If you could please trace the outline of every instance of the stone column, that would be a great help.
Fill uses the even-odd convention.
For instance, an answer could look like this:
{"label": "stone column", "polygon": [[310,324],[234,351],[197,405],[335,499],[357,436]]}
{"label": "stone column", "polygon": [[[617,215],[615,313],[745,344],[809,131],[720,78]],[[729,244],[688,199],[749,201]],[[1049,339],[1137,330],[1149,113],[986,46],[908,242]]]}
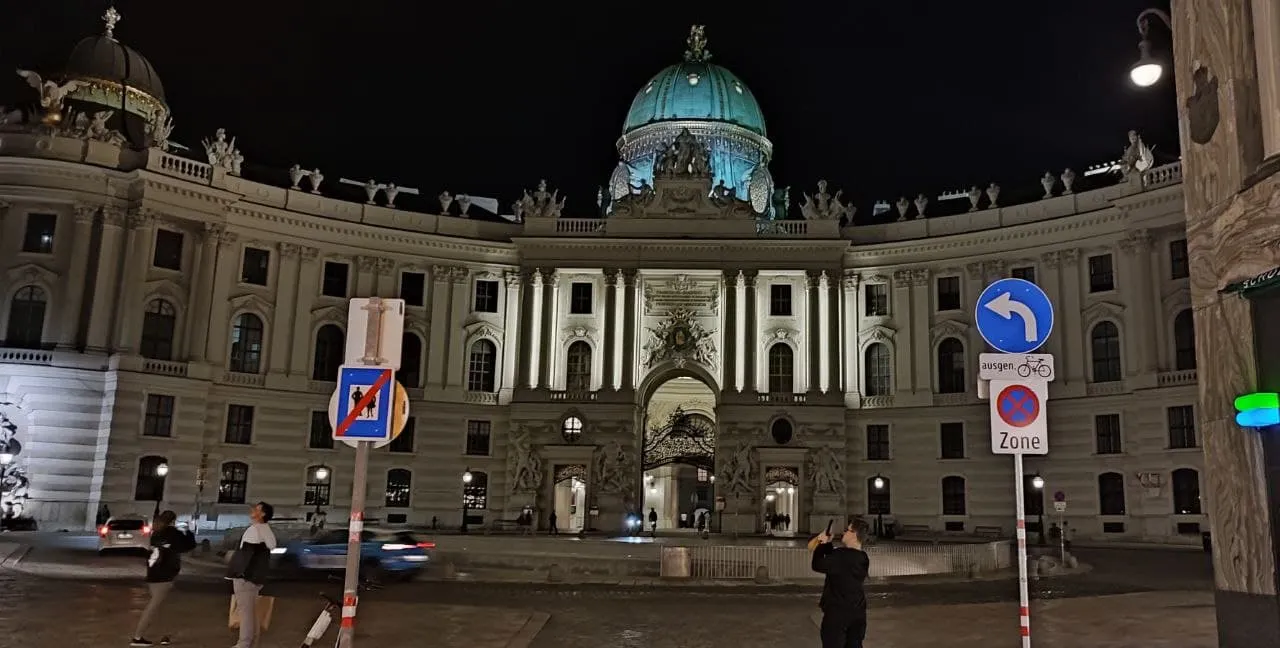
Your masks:
{"label": "stone column", "polygon": [[231,329],[229,295],[231,287],[237,282],[240,260],[238,244],[238,236],[235,232],[223,231],[219,237],[216,266],[212,290],[209,298],[211,302],[209,325],[209,332],[207,337],[206,354],[207,361],[216,366],[226,366],[228,362],[227,351]]}
{"label": "stone column", "polygon": [[[442,382],[445,387],[454,386],[465,389],[467,373],[465,362],[468,356],[467,335],[464,326],[471,307],[471,273],[469,269],[461,266],[451,268],[450,279],[451,285],[450,289],[451,303],[447,332],[449,338],[445,345],[448,350],[448,361]],[[505,349],[499,346],[498,353],[505,353]]]}
{"label": "stone column", "polygon": [[81,318],[84,308],[85,287],[90,280],[88,268],[93,231],[93,224],[100,209],[98,205],[76,204],[74,213],[75,227],[73,234],[72,254],[65,284],[67,290],[55,317],[58,327],[57,348],[65,351],[79,347]]}
{"label": "stone column", "polygon": [[131,353],[138,349],[140,342],[144,295],[147,272],[152,257],[151,252],[156,214],[148,209],[136,208],[130,211],[128,224],[130,229],[127,239],[119,309],[120,313],[117,318],[116,348],[118,352]]}
{"label": "stone column", "polygon": [[375,295],[377,275],[378,258],[370,256],[356,256],[353,265],[357,272],[354,296],[358,298],[367,298]]}
{"label": "stone column", "polygon": [[296,306],[301,279],[300,275],[301,265],[299,258],[301,246],[288,242],[280,244],[277,291],[271,334],[271,343],[267,350],[269,374],[286,375],[290,369],[291,341],[296,337],[310,338],[309,319],[303,329],[305,334],[299,334],[299,323]]}
{"label": "stone column", "polygon": [[604,272],[604,318],[603,347],[602,389],[615,390],[619,387],[616,378],[616,354],[618,342],[617,327],[617,284],[619,270],[615,268],[606,268]]}
{"label": "stone column", "polygon": [[[899,270],[894,272],[892,279],[891,311],[895,325],[895,338],[892,344],[894,364],[892,386],[895,392],[912,392],[912,365],[911,330],[912,323],[917,316],[913,311],[911,296],[911,289],[914,271],[906,270]],[[922,316],[927,319],[927,312]]]}
{"label": "stone column", "polygon": [[207,341],[209,332],[213,290],[218,254],[218,241],[225,231],[225,226],[205,222],[203,230],[197,234],[198,245],[194,248],[192,257],[193,277],[188,290],[187,331],[187,360],[193,362],[206,362]]}
{"label": "stone column", "polygon": [[737,369],[738,365],[737,350],[737,339],[739,335],[737,328],[737,312],[738,307],[737,290],[737,283],[738,271],[734,269],[723,270],[722,287],[723,297],[721,301],[723,338],[722,343],[722,356],[723,360],[721,364],[723,373],[722,384],[725,392],[736,392],[740,390],[737,380]]}
{"label": "stone column", "polygon": [[843,321],[842,283],[834,276],[824,278],[827,284],[825,293],[828,297],[827,314],[824,324],[827,335],[827,347],[828,369],[827,374],[828,384],[825,392],[843,392],[842,379],[843,375],[842,364],[843,353],[842,348],[841,322]]}
{"label": "stone column", "polygon": [[430,341],[426,352],[427,366],[425,385],[427,389],[443,389],[448,359],[448,349],[447,345],[450,303],[448,299],[452,267],[442,265],[436,265],[431,268],[432,287],[430,293],[431,318]]}
{"label": "stone column", "polygon": [[842,322],[840,328],[841,353],[844,359],[844,383],[843,388],[846,394],[846,402],[852,396],[856,401],[861,392],[860,368],[861,360],[859,349],[860,316],[861,310],[859,290],[860,278],[856,271],[846,270],[843,275],[843,293],[841,313]]}
{"label": "stone column", "polygon": [[[988,278],[986,264],[982,262],[966,263],[965,285],[962,293],[966,300],[963,308],[969,312],[973,313],[973,307],[968,304],[975,303],[978,297],[985,288]],[[968,329],[965,341],[967,360],[972,357],[971,363],[965,368],[974,368],[970,373],[974,374],[975,387],[976,391],[976,367],[979,354],[987,351],[986,344],[974,323]]]}
{"label": "stone column", "polygon": [[313,343],[313,311],[319,292],[322,273],[321,267],[320,252],[318,248],[302,246],[299,250],[299,258],[297,274],[297,287],[294,293],[294,300],[290,342],[288,365],[290,375],[309,377],[311,373],[310,359]]}
{"label": "stone column", "polygon": [[1119,245],[1123,253],[1120,257],[1124,295],[1126,330],[1122,332],[1122,344],[1130,353],[1130,361],[1125,373],[1129,376],[1140,376],[1154,382],[1156,347],[1152,319],[1153,314],[1146,306],[1144,298],[1152,292],[1159,293],[1160,287],[1153,282],[1151,274],[1152,238],[1146,230],[1139,230],[1130,233]]}
{"label": "stone column", "polygon": [[537,363],[540,334],[540,322],[542,291],[542,280],[541,271],[537,268],[526,271],[530,288],[523,292],[523,305],[521,310],[520,349],[521,364],[519,375],[523,385],[534,389],[537,385],[538,368]]}
{"label": "stone column", "polygon": [[1089,359],[1085,352],[1088,332],[1084,330],[1084,322],[1081,309],[1083,290],[1079,260],[1079,250],[1073,248],[1060,251],[1062,291],[1061,309],[1056,311],[1062,315],[1062,338],[1065,342],[1063,354],[1055,357],[1055,371],[1058,375],[1057,380],[1064,380],[1069,383],[1084,383],[1088,375],[1087,366]]}
{"label": "stone column", "polygon": [[622,269],[623,279],[624,313],[623,330],[623,337],[622,390],[635,390],[635,378],[637,373],[636,342],[636,334],[640,319],[637,310],[637,285],[638,271],[633,268]]}
{"label": "stone column", "polygon": [[[805,366],[807,370],[803,375],[803,382],[796,380],[795,391],[802,392],[816,393],[819,389],[821,377],[821,341],[824,324],[821,320],[819,294],[824,287],[822,283],[822,273],[815,271],[807,271],[805,277],[805,300],[806,310],[805,321],[804,348],[807,352]],[[798,371],[796,378],[801,378]]]}
{"label": "stone column", "polygon": [[1062,376],[1054,380],[1064,380],[1066,367],[1069,362],[1064,362],[1063,351],[1065,338],[1063,321],[1065,315],[1062,306],[1061,254],[1057,251],[1042,253],[1040,266],[1038,269],[1037,284],[1044,290],[1055,310],[1055,316],[1054,329],[1051,333],[1042,352],[1054,355],[1055,367],[1057,371],[1062,372]]}
{"label": "stone column", "polygon": [[114,322],[119,315],[117,311],[119,296],[119,279],[122,262],[122,230],[126,222],[126,213],[118,207],[108,206],[103,208],[103,224],[98,257],[94,277],[93,295],[86,344],[87,351],[109,353],[112,349],[111,335]]}
{"label": "stone column", "polygon": [[744,391],[753,395],[759,392],[759,374],[757,370],[757,352],[759,348],[759,323],[758,319],[759,303],[759,295],[757,283],[758,275],[758,270],[743,270],[741,274],[744,285],[745,315],[743,354],[743,360],[745,364],[744,381]]}
{"label": "stone column", "polygon": [[[932,313],[930,296],[932,289],[929,270],[914,270],[912,274],[912,311],[910,343],[914,361],[913,382],[914,392],[927,394],[932,392],[932,373],[933,357],[930,330]],[[905,341],[899,336],[900,343]]]}
{"label": "stone column", "polygon": [[376,263],[377,281],[377,286],[374,294],[382,298],[387,299],[398,297],[399,286],[398,284],[397,265],[394,260],[385,258],[379,258]]}
{"label": "stone column", "polygon": [[517,358],[524,353],[520,327],[522,280],[521,273],[517,271],[506,271],[503,276],[506,288],[505,298],[503,302],[504,316],[504,330],[502,352],[501,388],[508,392],[518,386],[517,369]]}
{"label": "stone column", "polygon": [[556,346],[556,324],[559,318],[559,288],[560,278],[555,269],[544,271],[543,302],[542,310],[539,370],[539,387],[545,389],[553,389],[555,359],[559,352]]}

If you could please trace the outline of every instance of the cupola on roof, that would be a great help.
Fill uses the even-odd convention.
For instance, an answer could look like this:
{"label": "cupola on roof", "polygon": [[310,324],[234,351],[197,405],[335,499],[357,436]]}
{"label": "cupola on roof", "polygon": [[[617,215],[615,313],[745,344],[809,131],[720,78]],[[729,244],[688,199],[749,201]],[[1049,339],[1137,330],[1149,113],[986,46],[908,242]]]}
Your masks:
{"label": "cupola on roof", "polygon": [[114,36],[115,27],[122,17],[112,6],[102,15],[105,26],[103,34],[83,38],[73,49],[64,70],[64,76],[68,79],[95,80],[111,82],[141,91],[164,103],[163,84],[151,63],[137,51],[117,41]]}
{"label": "cupola on roof", "polygon": [[711,56],[701,27],[696,27],[687,40],[688,47],[682,62],[665,68],[649,81],[637,94],[631,105],[624,124],[624,133],[658,122],[683,120],[714,121],[734,124],[763,136],[766,132],[763,115],[755,98],[745,84],[726,68],[710,63]]}

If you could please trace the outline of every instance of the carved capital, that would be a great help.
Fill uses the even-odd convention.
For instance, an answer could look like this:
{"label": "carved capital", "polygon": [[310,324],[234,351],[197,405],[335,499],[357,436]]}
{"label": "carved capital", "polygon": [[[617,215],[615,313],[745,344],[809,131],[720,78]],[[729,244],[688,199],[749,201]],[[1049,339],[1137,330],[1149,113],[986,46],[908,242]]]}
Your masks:
{"label": "carved capital", "polygon": [[617,268],[606,268],[604,271],[604,282],[606,286],[611,287],[616,286],[620,270]]}
{"label": "carved capital", "polygon": [[549,269],[547,270],[543,270],[544,280],[544,285],[552,287],[557,287],[560,283],[561,277],[556,269]]}
{"label": "carved capital", "polygon": [[156,212],[150,209],[139,207],[129,208],[127,215],[127,222],[130,229],[138,229],[153,226],[156,218]]}
{"label": "carved capital", "polygon": [[303,260],[312,261],[318,259],[320,252],[319,248],[304,246],[300,250],[300,255]]}
{"label": "carved capital", "polygon": [[289,259],[297,257],[301,250],[301,246],[297,244],[285,242],[280,244],[280,254],[282,258]]}
{"label": "carved capital", "polygon": [[216,239],[219,247],[224,249],[232,246],[239,241],[239,235],[235,232],[225,230],[218,234]]}
{"label": "carved capital", "polygon": [[362,272],[372,272],[376,270],[378,261],[378,257],[364,256],[357,256],[355,260],[357,268]]}
{"label": "carved capital", "polygon": [[445,283],[449,281],[452,269],[451,266],[443,265],[432,265],[430,271],[433,281],[441,283]]}
{"label": "carved capital", "polygon": [[966,264],[965,268],[967,276],[971,280],[979,280],[983,279],[983,263],[979,262],[973,262]]}
{"label": "carved capital", "polygon": [[1043,253],[1041,256],[1041,261],[1048,269],[1058,269],[1061,263],[1061,253],[1057,251]]}
{"label": "carved capital", "polygon": [[860,281],[860,275],[854,270],[845,270],[842,277],[843,283],[843,288],[850,291],[855,290],[858,288]]}
{"label": "carved capital", "polygon": [[1154,239],[1146,229],[1140,229],[1131,232],[1123,239],[1119,243],[1121,250],[1127,253],[1140,250],[1149,250],[1153,243]]}
{"label": "carved capital", "polygon": [[1078,249],[1073,248],[1061,251],[1060,256],[1061,261],[1065,266],[1072,267],[1078,265],[1080,253]]}
{"label": "carved capital", "polygon": [[1007,272],[1007,263],[1002,260],[988,261],[983,263],[983,269],[987,280],[992,280],[1004,277]]}
{"label": "carved capital", "polygon": [[[76,224],[92,224],[102,207],[98,205],[86,203],[76,203],[74,207],[74,216]],[[0,204],[0,212],[4,209],[7,204]]]}
{"label": "carved capital", "polygon": [[813,290],[819,287],[822,272],[814,270],[807,270],[805,273],[805,280],[804,280],[806,289]]}
{"label": "carved capital", "polygon": [[377,259],[376,268],[379,275],[388,276],[392,275],[396,268],[395,260],[384,258]]}
{"label": "carved capital", "polygon": [[103,206],[103,224],[110,227],[123,228],[128,224],[128,215],[125,209],[114,206]]}
{"label": "carved capital", "polygon": [[464,284],[469,280],[471,273],[467,267],[455,266],[449,269],[449,277],[452,283],[456,285]]}
{"label": "carved capital", "polygon": [[506,284],[510,288],[518,288],[523,282],[523,277],[521,272],[508,270],[503,273],[503,278]]}
{"label": "carved capital", "polygon": [[536,268],[522,270],[525,276],[525,280],[530,286],[542,287],[542,278],[541,269]]}
{"label": "carved capital", "polygon": [[757,282],[758,274],[758,270],[742,270],[740,276],[743,280],[744,286],[748,288],[755,288]]}

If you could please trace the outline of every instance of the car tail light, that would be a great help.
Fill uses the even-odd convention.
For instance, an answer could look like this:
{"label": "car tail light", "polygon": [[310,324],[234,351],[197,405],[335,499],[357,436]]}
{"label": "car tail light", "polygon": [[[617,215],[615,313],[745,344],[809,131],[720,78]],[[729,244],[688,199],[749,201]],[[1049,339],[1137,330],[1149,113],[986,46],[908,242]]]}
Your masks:
{"label": "car tail light", "polygon": [[422,549],[435,549],[437,545],[433,542],[419,542],[416,546]]}
{"label": "car tail light", "polygon": [[109,528],[105,525],[103,525],[103,526],[99,528],[99,535],[104,537],[108,534]]}
{"label": "car tail light", "polygon": [[141,531],[142,535],[149,535],[151,532],[151,526],[149,525],[144,525]]}
{"label": "car tail light", "polygon": [[406,550],[414,548],[414,545],[393,543],[382,544],[381,549],[384,551],[399,551]]}

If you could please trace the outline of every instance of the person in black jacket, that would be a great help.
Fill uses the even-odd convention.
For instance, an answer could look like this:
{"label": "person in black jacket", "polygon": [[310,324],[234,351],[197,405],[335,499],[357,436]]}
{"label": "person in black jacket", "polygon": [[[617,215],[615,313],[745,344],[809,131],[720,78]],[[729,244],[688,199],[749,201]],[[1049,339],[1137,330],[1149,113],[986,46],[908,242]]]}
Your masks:
{"label": "person in black jacket", "polygon": [[[149,591],[149,601],[140,618],[130,645],[141,648],[154,645],[144,637],[145,631],[153,620],[160,606],[172,589],[173,583],[182,568],[180,554],[190,551],[196,546],[194,535],[189,531],[183,531],[175,528],[176,514],[168,509],[154,519],[150,543],[151,547],[147,562],[146,580]],[[169,642],[168,637],[163,637],[160,643],[166,646]]]}
{"label": "person in black jacket", "polygon": [[867,525],[859,518],[852,518],[842,532],[839,549],[833,546],[831,534],[824,532],[812,539],[808,545],[813,552],[811,567],[816,572],[825,574],[823,593],[819,603],[823,616],[820,632],[823,648],[862,648],[867,626],[867,602],[863,586],[869,570],[869,557],[862,549],[862,541],[867,532]]}
{"label": "person in black jacket", "polygon": [[273,517],[274,509],[269,503],[259,502],[250,509],[251,525],[244,532],[238,547],[231,557],[226,576],[233,583],[233,591],[239,616],[239,639],[234,648],[253,648],[257,642],[259,630],[257,626],[256,604],[263,586],[267,581],[270,569],[270,553],[278,544],[269,523]]}

